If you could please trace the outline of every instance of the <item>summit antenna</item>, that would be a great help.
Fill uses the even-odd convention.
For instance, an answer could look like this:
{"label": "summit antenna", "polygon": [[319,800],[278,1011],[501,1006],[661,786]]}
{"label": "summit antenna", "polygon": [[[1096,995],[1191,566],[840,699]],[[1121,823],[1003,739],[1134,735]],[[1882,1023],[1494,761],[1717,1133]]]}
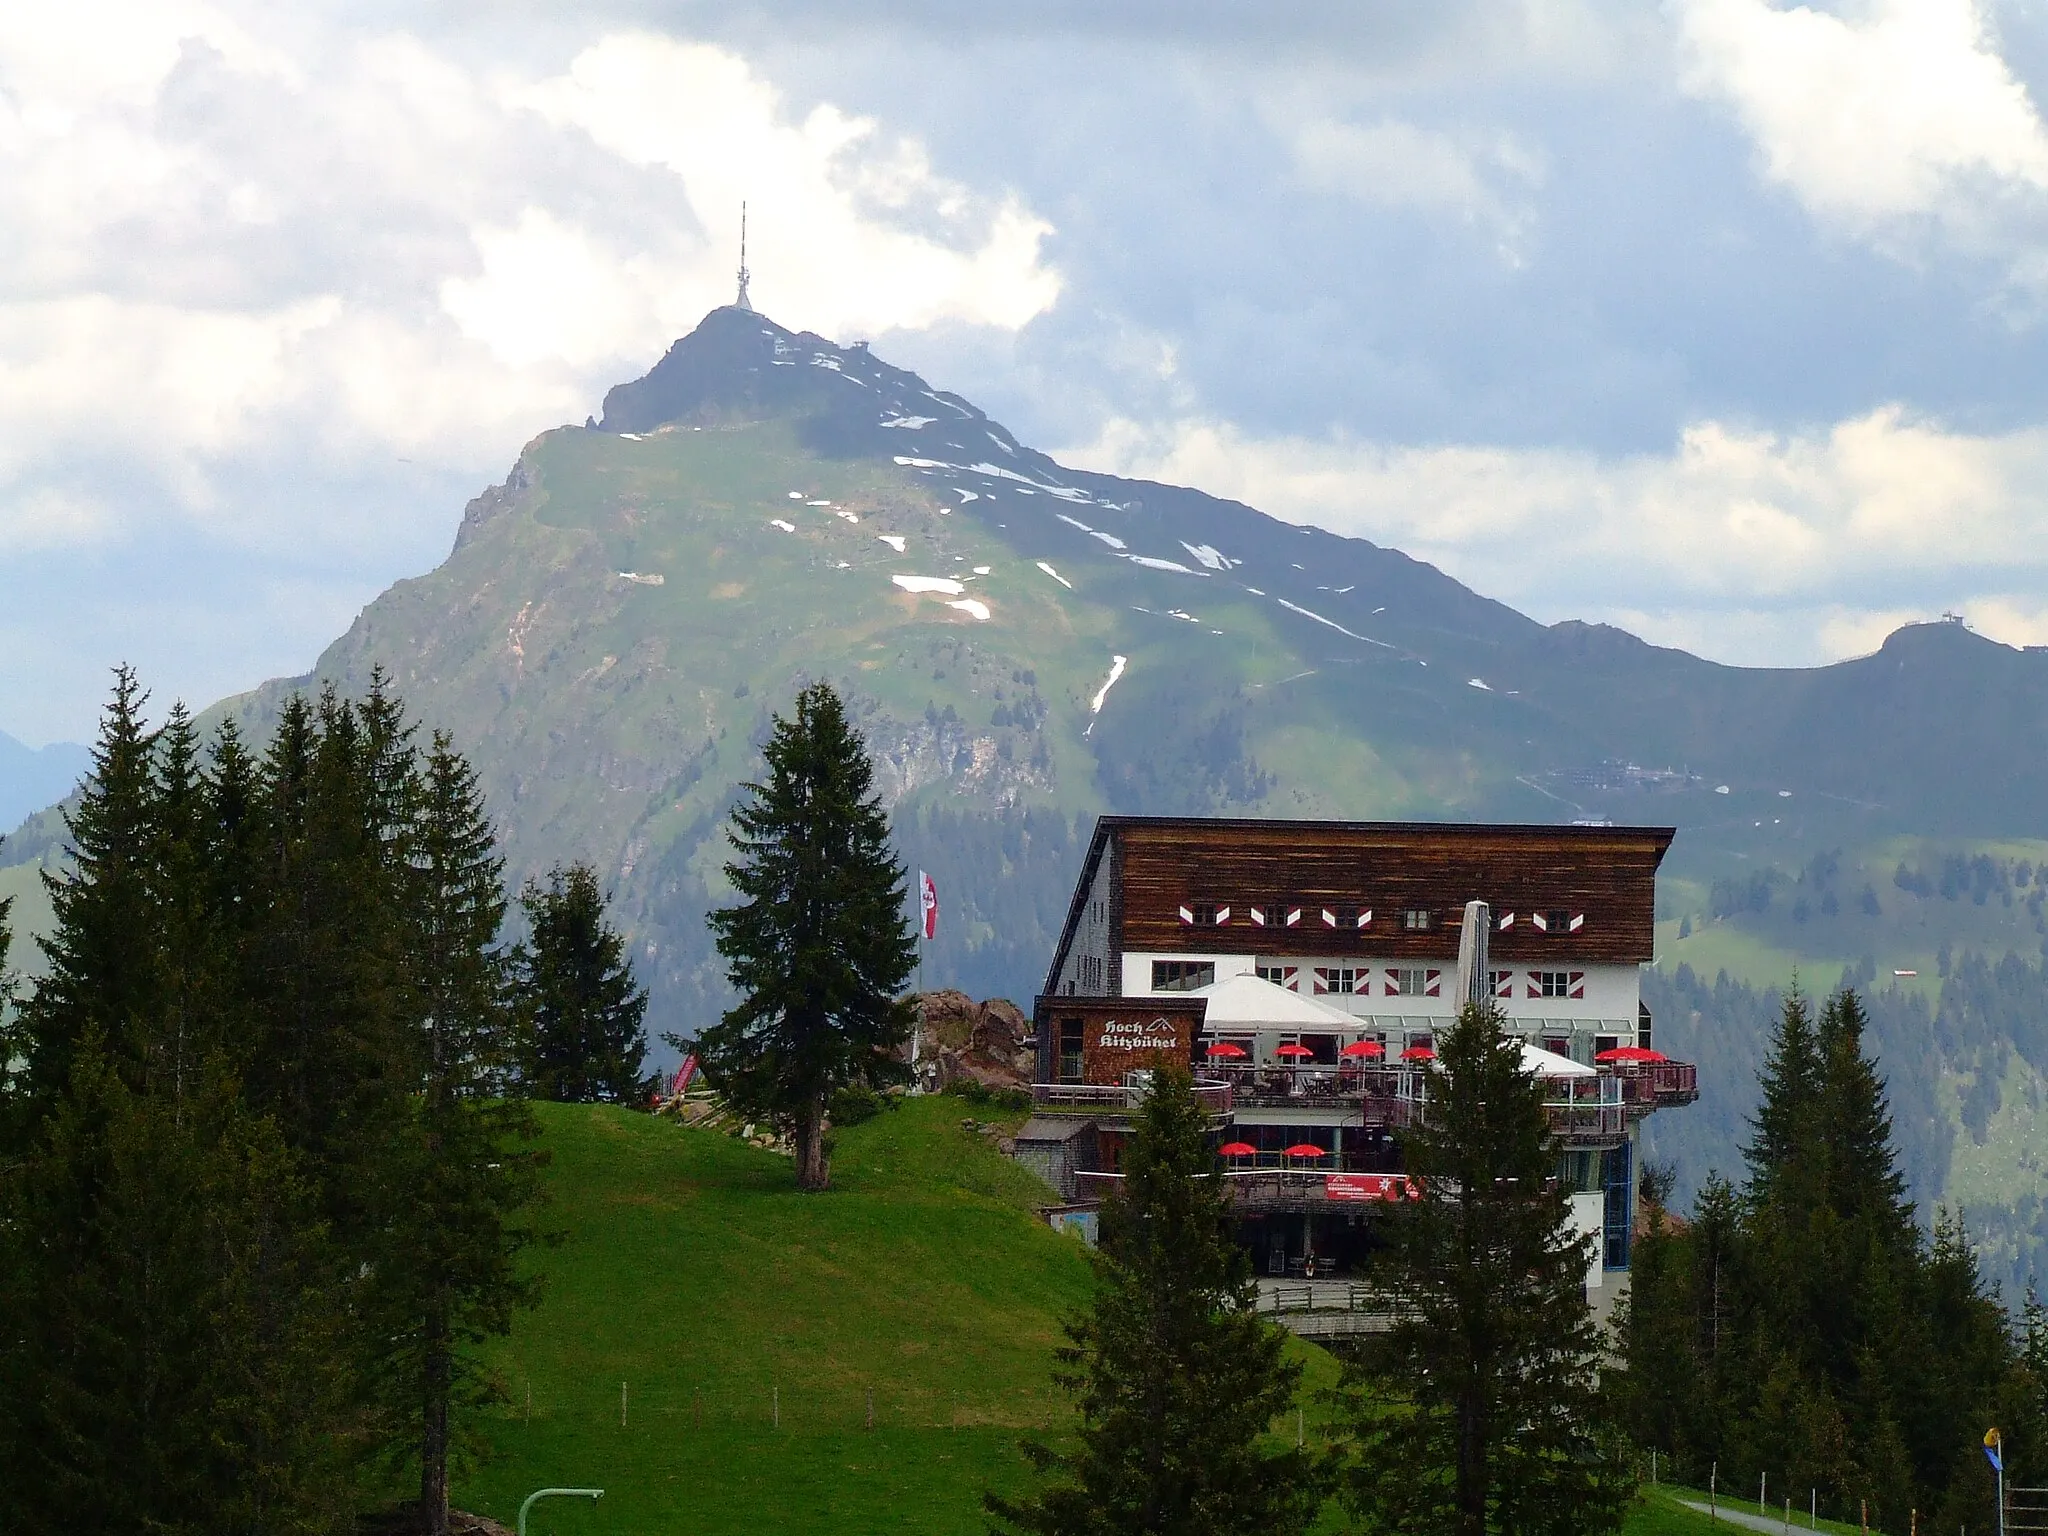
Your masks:
{"label": "summit antenna", "polygon": [[737,275],[737,290],[736,307],[749,312],[753,309],[749,295],[749,272],[746,262],[746,204],[743,199],[740,238],[740,257]]}

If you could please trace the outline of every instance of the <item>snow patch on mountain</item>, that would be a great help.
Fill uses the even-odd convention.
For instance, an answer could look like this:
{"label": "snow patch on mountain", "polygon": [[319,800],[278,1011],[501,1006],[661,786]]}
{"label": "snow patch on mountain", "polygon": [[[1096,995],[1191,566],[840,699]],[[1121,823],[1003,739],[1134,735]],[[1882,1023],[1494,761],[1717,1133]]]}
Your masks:
{"label": "snow patch on mountain", "polygon": [[1052,579],[1067,589],[1072,590],[1072,583],[1062,576],[1050,563],[1041,560],[1035,562],[1036,567]]}
{"label": "snow patch on mountain", "polygon": [[914,594],[926,594],[935,593],[950,596],[960,596],[964,591],[964,585],[956,579],[897,574],[891,577],[892,582],[904,591]]}
{"label": "snow patch on mountain", "polygon": [[1090,701],[1090,714],[1099,714],[1110,691],[1125,673],[1129,659],[1122,655],[1113,655],[1111,668],[1106,680]]}
{"label": "snow patch on mountain", "polygon": [[1331,628],[1351,638],[1388,649],[1396,648],[1387,643],[1356,633],[1328,618],[1284,598],[1275,598],[1277,602],[1284,608]]}

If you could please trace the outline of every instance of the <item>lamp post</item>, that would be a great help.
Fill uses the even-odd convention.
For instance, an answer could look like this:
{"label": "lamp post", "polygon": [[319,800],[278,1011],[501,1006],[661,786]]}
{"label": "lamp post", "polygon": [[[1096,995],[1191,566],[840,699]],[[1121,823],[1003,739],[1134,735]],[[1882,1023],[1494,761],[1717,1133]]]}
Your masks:
{"label": "lamp post", "polygon": [[586,1497],[594,1501],[602,1497],[604,1490],[584,1488],[543,1488],[532,1493],[523,1502],[520,1508],[517,1521],[518,1536],[526,1536],[528,1511],[535,1502],[546,1497]]}

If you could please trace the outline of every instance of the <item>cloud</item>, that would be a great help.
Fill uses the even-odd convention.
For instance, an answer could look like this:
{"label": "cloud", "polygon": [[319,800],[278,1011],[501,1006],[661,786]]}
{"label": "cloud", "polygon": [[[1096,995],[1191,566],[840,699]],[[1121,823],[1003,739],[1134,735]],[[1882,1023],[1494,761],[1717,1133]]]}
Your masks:
{"label": "cloud", "polygon": [[2045,607],[2034,595],[2048,585],[2048,546],[2040,537],[2048,502],[2048,427],[1979,436],[1950,431],[1891,405],[1812,433],[1776,434],[1706,420],[1688,427],[1670,453],[1627,456],[1478,446],[1390,446],[1343,437],[1255,439],[1213,420],[1186,420],[1156,431],[1122,421],[1069,458],[1092,468],[1191,485],[1248,502],[1282,518],[1394,545],[1541,619],[1600,618],[1722,660],[1769,666],[1818,661],[1866,649],[1904,618],[1963,608],[1987,634],[2019,644],[2040,635]]}
{"label": "cloud", "polygon": [[1492,133],[1475,145],[1451,134],[1392,119],[1364,126],[1325,118],[1302,123],[1292,134],[1292,149],[1298,174],[1307,185],[1383,207],[1449,215],[1468,222],[1483,221],[1513,233],[1526,220],[1525,194],[1543,180],[1542,160],[1510,136]]}
{"label": "cloud", "polygon": [[[263,671],[298,670],[330,635],[331,619],[444,551],[466,489],[473,491],[539,429],[581,416],[732,292],[739,199],[755,203],[755,300],[783,322],[844,335],[920,329],[1012,332],[1057,302],[1061,277],[1043,258],[1051,226],[1012,191],[948,178],[917,139],[823,101],[797,106],[734,51],[634,31],[561,44],[542,30],[514,66],[339,13],[186,0],[81,0],[14,18],[0,32],[0,332],[0,551],[77,549],[94,561],[178,536],[203,544],[222,579],[194,603],[308,581],[328,583],[324,599],[292,604]],[[47,685],[0,660],[0,696],[29,697]],[[275,624],[250,598],[250,626]]]}
{"label": "cloud", "polygon": [[1780,9],[1761,0],[1682,0],[1677,9],[1686,90],[1730,106],[1756,145],[1764,174],[1792,191],[1816,215],[1858,231],[1870,231],[1902,219],[1934,217],[1969,226],[1991,218],[1997,201],[2019,194],[2031,204],[2048,185],[2048,133],[2026,89],[2002,58],[1974,0],[1875,0],[1848,17],[1801,6]]}

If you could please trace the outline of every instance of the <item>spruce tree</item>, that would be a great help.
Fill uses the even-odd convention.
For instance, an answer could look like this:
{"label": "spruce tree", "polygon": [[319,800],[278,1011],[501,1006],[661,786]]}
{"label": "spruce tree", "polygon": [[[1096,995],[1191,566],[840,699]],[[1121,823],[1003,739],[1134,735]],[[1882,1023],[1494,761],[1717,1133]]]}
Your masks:
{"label": "spruce tree", "polygon": [[384,1298],[397,1329],[384,1360],[385,1382],[403,1422],[410,1426],[421,1466],[419,1517],[429,1536],[447,1536],[449,1469],[458,1409],[491,1399],[493,1390],[465,1346],[508,1331],[513,1312],[535,1298],[535,1285],[519,1273],[518,1256],[534,1235],[522,1215],[538,1196],[538,1157],[520,1146],[538,1133],[525,1103],[501,1097],[515,1061],[516,1031],[499,933],[506,907],[500,861],[473,771],[444,735],[436,734],[420,773],[402,892],[413,1088],[411,1125],[400,1158],[391,1248],[384,1257]]}
{"label": "spruce tree", "polygon": [[650,1087],[643,1070],[645,1043],[642,1032],[648,994],[636,985],[621,935],[606,921],[604,895],[594,870],[585,863],[550,869],[545,885],[529,879],[522,888],[521,900],[531,935],[515,957],[526,1033],[521,1074],[523,1090],[531,1096],[559,1101],[639,1103]]}
{"label": "spruce tree", "polygon": [[1556,1151],[1537,1082],[1522,1070],[1518,1043],[1503,1033],[1497,1009],[1473,1003],[1439,1041],[1424,1123],[1406,1134],[1406,1164],[1421,1186],[1423,1198],[1393,1213],[1386,1283],[1407,1309],[1386,1334],[1366,1341],[1349,1376],[1355,1456],[1346,1484],[1347,1501],[1369,1529],[1413,1536],[1572,1536],[1617,1529],[1634,1484],[1610,1434],[1610,1410],[1596,1373],[1601,1345],[1584,1292],[1593,1241],[1571,1234],[1567,1198],[1555,1181]]}
{"label": "spruce tree", "polygon": [[154,931],[153,736],[142,713],[146,698],[132,669],[119,667],[78,802],[64,813],[69,869],[41,875],[55,914],[51,932],[43,942],[47,970],[25,1006],[25,1095],[36,1109],[46,1109],[68,1086],[78,1042],[95,1028],[129,1071],[139,1070],[141,1058],[120,1048],[134,1021],[149,1010],[156,998],[158,953],[144,938]]}
{"label": "spruce tree", "polygon": [[732,813],[730,837],[739,857],[725,869],[741,902],[711,915],[717,946],[741,1000],[697,1041],[706,1072],[740,1113],[784,1126],[795,1133],[799,1188],[822,1191],[830,1178],[825,1135],[828,1102],[840,1086],[907,1081],[908,1071],[891,1053],[908,1038],[914,1012],[902,994],[914,968],[915,944],[906,919],[904,870],[890,849],[888,821],[873,790],[873,766],[834,689],[821,682],[799,693],[791,719],[778,718],[765,749],[766,783],[744,785],[748,797]]}
{"label": "spruce tree", "polygon": [[1306,1529],[1322,1500],[1321,1480],[1307,1452],[1261,1444],[1272,1422],[1294,1405],[1300,1368],[1284,1359],[1282,1334],[1256,1314],[1256,1286],[1245,1252],[1233,1241],[1231,1205],[1216,1171],[1206,1116],[1185,1073],[1163,1069],[1156,1075],[1123,1159],[1124,1179],[1102,1210],[1095,1297],[1088,1311],[1069,1322],[1058,1381],[1077,1400],[1080,1422],[1071,1451],[1027,1444],[1027,1455],[1048,1481],[1021,1501],[988,1496],[999,1529],[1062,1536],[1279,1536]]}
{"label": "spruce tree", "polygon": [[1752,1198],[1762,1199],[1773,1181],[1794,1162],[1811,1133],[1809,1121],[1821,1098],[1823,1066],[1819,1037],[1806,1001],[1795,984],[1785,998],[1760,1074],[1761,1103],[1751,1123],[1752,1138],[1744,1149]]}

